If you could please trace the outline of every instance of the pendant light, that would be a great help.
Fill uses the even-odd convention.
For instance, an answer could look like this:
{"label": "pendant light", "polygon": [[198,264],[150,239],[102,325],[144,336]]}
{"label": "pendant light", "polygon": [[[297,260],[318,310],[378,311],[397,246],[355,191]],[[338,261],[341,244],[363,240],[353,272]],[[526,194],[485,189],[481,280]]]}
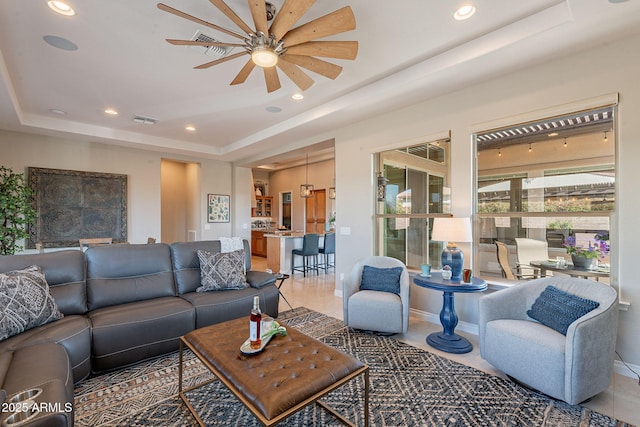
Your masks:
{"label": "pendant light", "polygon": [[309,198],[313,197],[314,187],[314,186],[308,183],[308,153],[306,156],[306,173],[305,184],[300,185],[300,197],[303,198]]}

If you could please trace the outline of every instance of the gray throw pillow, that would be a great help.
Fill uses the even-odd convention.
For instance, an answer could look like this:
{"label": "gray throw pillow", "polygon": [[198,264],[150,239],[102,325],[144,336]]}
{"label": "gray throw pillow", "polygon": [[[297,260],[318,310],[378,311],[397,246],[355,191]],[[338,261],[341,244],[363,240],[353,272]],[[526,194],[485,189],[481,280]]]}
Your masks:
{"label": "gray throw pillow", "polygon": [[201,286],[196,289],[197,292],[202,292],[235,289],[243,289],[249,286],[246,280],[244,264],[244,250],[238,250],[231,252],[223,253],[219,252],[215,253],[203,250],[198,250],[197,253],[200,263],[201,279]]}
{"label": "gray throw pillow", "polygon": [[0,273],[0,341],[28,330],[62,318],[63,314],[59,311],[56,303],[50,293],[49,286],[39,266],[31,266],[24,269]]}

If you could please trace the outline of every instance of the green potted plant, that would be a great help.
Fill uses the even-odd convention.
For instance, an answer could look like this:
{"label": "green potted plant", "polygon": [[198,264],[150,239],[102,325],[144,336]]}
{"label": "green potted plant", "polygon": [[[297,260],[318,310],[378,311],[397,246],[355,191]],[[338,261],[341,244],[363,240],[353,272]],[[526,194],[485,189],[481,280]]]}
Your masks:
{"label": "green potted plant", "polygon": [[27,225],[33,222],[36,217],[36,213],[31,204],[32,191],[25,183],[24,174],[16,174],[10,169],[0,165],[0,255],[12,255],[17,251],[24,250],[23,246],[18,243],[28,237]]}

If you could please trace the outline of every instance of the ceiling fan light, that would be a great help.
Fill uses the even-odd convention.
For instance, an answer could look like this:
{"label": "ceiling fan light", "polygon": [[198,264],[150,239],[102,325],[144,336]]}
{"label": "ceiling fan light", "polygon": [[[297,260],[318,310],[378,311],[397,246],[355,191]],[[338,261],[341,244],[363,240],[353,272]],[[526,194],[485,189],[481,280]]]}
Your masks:
{"label": "ceiling fan light", "polygon": [[273,67],[277,64],[278,60],[278,55],[272,50],[268,48],[262,47],[256,47],[251,54],[252,61],[258,66],[265,68]]}

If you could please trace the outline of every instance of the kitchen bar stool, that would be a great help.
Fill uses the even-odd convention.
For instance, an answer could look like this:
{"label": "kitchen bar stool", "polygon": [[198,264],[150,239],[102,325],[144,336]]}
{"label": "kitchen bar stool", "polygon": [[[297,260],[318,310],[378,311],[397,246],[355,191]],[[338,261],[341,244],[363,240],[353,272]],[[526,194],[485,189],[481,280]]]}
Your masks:
{"label": "kitchen bar stool", "polygon": [[[291,265],[292,274],[296,271],[302,271],[305,278],[308,271],[314,271],[318,274],[319,237],[319,234],[306,234],[303,238],[303,246],[304,247],[292,250]],[[295,267],[295,255],[302,256],[303,260],[302,266]],[[309,263],[311,259],[312,263]]]}
{"label": "kitchen bar stool", "polygon": [[[335,268],[335,233],[329,233],[324,235],[324,243],[323,247],[319,249],[319,253],[323,255],[323,263],[318,266],[326,271],[324,272],[328,272],[329,268]],[[329,263],[329,256],[333,254],[333,263]]]}

